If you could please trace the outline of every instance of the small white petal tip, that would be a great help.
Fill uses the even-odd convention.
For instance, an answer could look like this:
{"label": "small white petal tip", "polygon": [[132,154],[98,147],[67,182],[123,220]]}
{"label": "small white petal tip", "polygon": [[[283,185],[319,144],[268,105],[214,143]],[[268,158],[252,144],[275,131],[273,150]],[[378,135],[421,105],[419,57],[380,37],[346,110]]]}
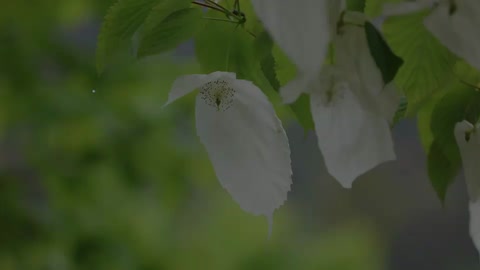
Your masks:
{"label": "small white petal tip", "polygon": [[470,234],[473,241],[476,247],[480,254],[480,200],[475,201],[477,202],[470,203]]}

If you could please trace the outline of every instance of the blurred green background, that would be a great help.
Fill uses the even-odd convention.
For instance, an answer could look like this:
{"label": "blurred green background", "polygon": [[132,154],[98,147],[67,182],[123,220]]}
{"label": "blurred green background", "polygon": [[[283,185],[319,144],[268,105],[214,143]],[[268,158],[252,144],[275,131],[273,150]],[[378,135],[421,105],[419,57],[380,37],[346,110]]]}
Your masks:
{"label": "blurred green background", "polygon": [[415,123],[408,120],[394,129],[399,161],[383,165],[359,179],[352,190],[343,190],[326,172],[312,132],[304,135],[302,129],[285,111],[280,111],[291,142],[294,176],[294,184],[287,203],[276,212],[272,238],[267,240],[267,220],[244,213],[219,185],[207,156],[195,133],[192,95],[162,109],[172,82],[179,75],[200,72],[189,43],[170,54],[136,61],[125,51],[116,57],[116,62],[99,78],[95,70],[95,45],[100,23],[112,0],[17,0],[1,1],[0,14],[0,270],[115,269],[239,269],[319,269],[340,270],[423,269],[477,269],[477,255],[468,237],[465,189],[462,183],[455,185],[443,210],[430,187],[426,175],[423,152],[416,136]]}

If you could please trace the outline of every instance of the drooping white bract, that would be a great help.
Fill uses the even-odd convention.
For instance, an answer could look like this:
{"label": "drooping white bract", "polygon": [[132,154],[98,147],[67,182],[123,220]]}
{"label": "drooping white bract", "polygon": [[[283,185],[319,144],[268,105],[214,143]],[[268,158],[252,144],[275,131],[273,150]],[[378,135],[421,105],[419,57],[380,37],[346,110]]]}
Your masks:
{"label": "drooping white bract", "polygon": [[273,38],[280,47],[298,68],[298,77],[283,89],[281,91],[284,95],[290,97],[286,100],[295,100],[308,84],[305,84],[318,75],[324,62],[331,36],[335,33],[336,25],[340,14],[344,9],[346,0],[253,0],[252,3],[259,18]]}
{"label": "drooping white bract", "polygon": [[273,107],[262,91],[251,82],[237,79],[235,73],[216,72],[206,75],[189,75],[180,77],[175,81],[171,90],[167,104],[196,89],[200,90],[196,100],[196,123],[197,133],[206,148],[217,176],[221,184],[230,194],[243,210],[256,215],[265,215],[268,219],[271,227],[274,210],[281,206],[287,198],[287,194],[290,189],[292,172],[288,139],[280,121],[277,117]]}
{"label": "drooping white bract", "polygon": [[344,75],[349,84],[352,91],[357,97],[363,108],[381,116],[388,121],[392,120],[400,100],[400,98],[393,83],[386,85],[384,84],[381,72],[371,54],[366,35],[365,30],[357,26],[347,25],[342,27],[341,34],[337,35],[334,40],[335,50],[335,64]]}
{"label": "drooping white bract", "polygon": [[344,187],[349,188],[357,177],[380,164],[396,158],[394,152],[389,123],[395,113],[399,101],[393,84],[384,85],[381,73],[370,52],[364,29],[358,26],[344,25],[333,39],[335,50],[335,62],[333,66],[324,66],[323,70],[317,74],[314,80],[306,81],[296,80],[288,85],[292,90],[281,92],[285,102],[294,102],[298,95],[292,95],[294,88],[298,93],[306,92],[310,94],[312,116],[314,121],[319,147],[324,157],[328,172],[338,180]]}
{"label": "drooping white bract", "polygon": [[476,0],[459,0],[454,2],[448,1],[442,1],[425,20],[424,23],[428,30],[445,46],[451,51],[465,60],[474,67],[480,70],[480,37],[479,33],[480,21],[480,1]]}
{"label": "drooping white bract", "polygon": [[347,79],[343,78],[344,74],[335,67],[326,66],[316,82],[312,87],[310,94],[312,116],[314,121],[319,147],[324,157],[327,170],[346,188],[350,188],[357,177],[381,163],[395,159],[395,155],[388,122],[382,115],[373,112],[364,108]]}
{"label": "drooping white bract", "polygon": [[470,199],[470,203],[469,207],[470,213],[470,233],[479,253],[480,251],[480,125],[474,127],[470,122],[464,121],[457,124],[455,128],[455,135],[458,146],[460,150],[464,172],[465,178]]}

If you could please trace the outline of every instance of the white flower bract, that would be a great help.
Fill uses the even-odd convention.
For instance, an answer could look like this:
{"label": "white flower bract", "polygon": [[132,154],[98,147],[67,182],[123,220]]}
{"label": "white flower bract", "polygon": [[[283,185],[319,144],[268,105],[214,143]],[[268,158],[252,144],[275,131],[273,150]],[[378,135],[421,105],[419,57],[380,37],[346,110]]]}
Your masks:
{"label": "white flower bract", "polygon": [[363,108],[381,116],[385,119],[389,121],[393,118],[400,100],[393,83],[384,86],[384,84],[381,72],[371,54],[366,35],[364,29],[356,26],[344,26],[342,29],[342,34],[336,36],[334,42],[336,50],[335,60],[335,64],[348,82],[352,91],[357,97]]}
{"label": "white flower bract", "polygon": [[259,18],[263,23],[265,27],[279,46],[298,68],[298,77],[288,85],[282,88],[281,92],[285,102],[288,103],[293,102],[301,93],[298,86],[305,87],[304,81],[308,81],[318,75],[324,62],[331,36],[335,34],[338,19],[345,6],[345,0],[253,0],[252,3]]}
{"label": "white flower bract", "polygon": [[319,147],[323,155],[328,172],[338,180],[343,187],[350,188],[355,179],[362,174],[382,163],[396,158],[394,151],[389,124],[393,117],[399,102],[399,97],[393,84],[384,85],[382,75],[371,54],[364,29],[356,26],[344,25],[333,39],[335,47],[335,62],[333,66],[326,65],[313,79],[300,76],[288,84],[281,92],[283,98],[287,103],[292,102],[303,92],[310,93],[311,111],[314,122]]}
{"label": "white flower bract", "polygon": [[395,159],[395,155],[388,122],[381,116],[363,108],[362,104],[352,90],[349,83],[341,77],[341,73],[334,67],[326,67],[318,80],[318,84],[313,87],[310,95],[312,116],[314,120],[318,143],[320,149],[324,157],[326,166],[329,173],[338,180],[343,187],[350,188],[357,177],[381,163]]}
{"label": "white flower bract", "polygon": [[291,177],[292,173],[291,169],[290,150],[287,137],[280,121],[276,115],[273,107],[262,91],[251,82],[237,79],[235,73],[215,72],[208,75],[189,75],[178,78],[174,83],[167,104],[196,89],[201,90],[196,99],[196,127],[198,136],[206,149],[220,183],[230,194],[243,210],[256,215],[263,215],[267,217],[271,226],[274,211],[286,201],[288,192],[292,183]]}
{"label": "white flower bract", "polygon": [[471,123],[464,121],[457,124],[455,128],[455,136],[461,155],[464,173],[470,200],[469,211],[470,209],[470,234],[474,243],[475,243],[477,249],[480,253],[480,125],[474,126]]}

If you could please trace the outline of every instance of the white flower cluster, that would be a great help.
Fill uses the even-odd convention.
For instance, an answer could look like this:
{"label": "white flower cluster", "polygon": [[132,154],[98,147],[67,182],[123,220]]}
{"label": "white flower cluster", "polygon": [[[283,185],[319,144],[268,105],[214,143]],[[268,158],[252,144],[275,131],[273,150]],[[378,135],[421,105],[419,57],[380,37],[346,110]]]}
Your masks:
{"label": "white flower cluster", "polygon": [[[324,157],[328,172],[338,180],[343,187],[350,188],[357,177],[382,163],[396,159],[389,125],[399,101],[395,86],[391,83],[385,85],[382,75],[371,54],[364,29],[354,24],[343,25],[339,30],[338,23],[345,6],[345,0],[252,0],[255,11],[270,35],[297,67],[298,76],[280,90],[284,103],[293,103],[302,92],[310,95],[311,107],[319,147]],[[271,226],[274,211],[285,202],[292,182],[292,176],[289,143],[283,127],[267,97],[252,82],[236,79],[235,73],[215,72],[207,75],[191,75],[178,78],[173,85],[167,104],[196,89],[200,90],[196,103],[196,124],[198,136],[205,146],[219,181],[244,211],[268,217]],[[453,52],[466,59],[474,66],[480,68],[480,36],[476,27],[480,25],[480,0],[459,0],[454,15],[449,13],[447,1],[435,3],[435,11],[426,19],[425,24],[434,35]],[[462,156],[471,198],[471,233],[478,248],[480,244],[480,144],[480,134],[472,131],[479,128],[466,123],[459,123],[455,132]],[[399,14],[412,12],[429,5],[433,7],[434,1],[424,1],[387,7],[386,14]],[[329,43],[334,45],[335,55],[329,64],[325,63]],[[464,132],[473,132],[469,141],[465,140]],[[359,20],[364,19],[360,13]]]}

